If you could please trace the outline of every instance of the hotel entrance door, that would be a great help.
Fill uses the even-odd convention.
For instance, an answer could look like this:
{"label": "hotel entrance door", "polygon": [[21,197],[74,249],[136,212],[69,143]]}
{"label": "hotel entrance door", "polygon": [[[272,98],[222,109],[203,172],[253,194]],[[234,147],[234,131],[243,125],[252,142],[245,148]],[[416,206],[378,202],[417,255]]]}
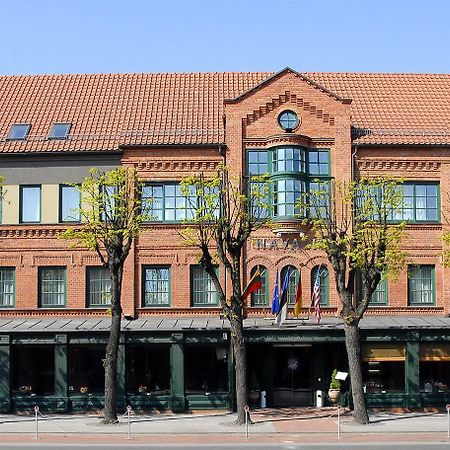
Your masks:
{"label": "hotel entrance door", "polygon": [[310,345],[294,346],[280,346],[274,345],[273,350],[274,357],[273,402],[274,406],[313,406],[312,374],[312,348]]}

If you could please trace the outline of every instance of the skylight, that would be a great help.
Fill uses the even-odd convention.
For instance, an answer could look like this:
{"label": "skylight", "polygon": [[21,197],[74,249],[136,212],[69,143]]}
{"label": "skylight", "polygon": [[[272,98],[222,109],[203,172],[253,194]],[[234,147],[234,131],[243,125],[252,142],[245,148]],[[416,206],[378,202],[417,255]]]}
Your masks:
{"label": "skylight", "polygon": [[27,138],[31,125],[29,124],[12,124],[9,132],[7,138],[9,140],[23,140]]}
{"label": "skylight", "polygon": [[71,123],[53,123],[50,131],[49,138],[50,139],[67,139],[71,127]]}

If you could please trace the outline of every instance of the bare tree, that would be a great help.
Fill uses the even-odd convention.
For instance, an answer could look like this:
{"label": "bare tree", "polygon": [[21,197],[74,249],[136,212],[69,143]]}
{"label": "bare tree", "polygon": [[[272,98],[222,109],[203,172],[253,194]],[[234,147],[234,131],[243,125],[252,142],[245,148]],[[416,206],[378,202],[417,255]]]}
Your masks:
{"label": "bare tree", "polygon": [[[243,323],[245,304],[242,286],[242,265],[243,249],[250,235],[269,221],[267,176],[252,177],[247,187],[242,178],[233,179],[225,166],[221,166],[216,174],[209,179],[203,174],[188,177],[182,183],[185,194],[191,199],[190,203],[192,210],[191,219],[194,225],[183,230],[182,235],[188,244],[198,247],[201,251],[200,264],[211,278],[217,291],[221,308],[231,327],[231,350],[234,357],[237,409],[238,416],[237,423],[241,424],[245,422],[245,407],[247,403],[247,368],[245,339]],[[226,272],[225,276],[229,276],[231,281],[231,296],[227,299],[227,293],[216,271],[218,260],[224,267]]]}
{"label": "bare tree", "polygon": [[325,252],[333,269],[336,287],[342,306],[341,316],[344,322],[345,340],[348,359],[354,407],[353,416],[355,422],[364,424],[369,422],[363,389],[360,344],[360,321],[367,309],[372,296],[382,278],[395,278],[404,265],[404,255],[400,248],[400,242],[404,233],[405,224],[400,221],[402,200],[401,187],[398,182],[390,179],[377,178],[346,182],[317,183],[317,188],[302,199],[300,207],[308,218],[304,222],[312,228],[308,248],[321,250]]}
{"label": "bare tree", "polygon": [[79,211],[81,219],[81,224],[67,229],[62,235],[63,239],[73,240],[78,244],[91,250],[96,251],[104,267],[108,270],[111,280],[111,327],[105,357],[103,361],[105,372],[105,398],[104,423],[114,423],[118,421],[116,404],[117,362],[119,339],[122,315],[121,294],[124,263],[129,253],[134,239],[138,234],[146,217],[141,210],[141,184],[135,171],[121,167],[104,173],[92,170],[90,176],[86,178],[79,187],[82,199],[82,205]]}

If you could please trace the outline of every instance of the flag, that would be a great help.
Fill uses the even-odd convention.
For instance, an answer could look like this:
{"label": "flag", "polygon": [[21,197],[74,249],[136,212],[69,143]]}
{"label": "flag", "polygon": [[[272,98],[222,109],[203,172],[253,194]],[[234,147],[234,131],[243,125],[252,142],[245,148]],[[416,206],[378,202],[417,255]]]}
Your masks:
{"label": "flag", "polygon": [[257,269],[251,278],[249,282],[245,288],[242,295],[242,299],[245,300],[249,295],[258,290],[262,287],[261,271],[260,270],[260,269],[258,265]]}
{"label": "flag", "polygon": [[287,313],[288,294],[289,284],[291,273],[291,269],[292,268],[288,267],[286,273],[282,287],[280,298],[280,302],[279,309],[277,316],[274,323],[280,326],[284,321],[286,319]]}
{"label": "flag", "polygon": [[279,284],[278,282],[279,278],[278,271],[277,269],[276,275],[276,279],[272,300],[272,306],[271,310],[274,315],[278,314],[279,308]]}
{"label": "flag", "polygon": [[312,296],[312,304],[314,308],[314,313],[317,319],[318,324],[319,323],[321,319],[320,297],[320,290],[321,272],[320,267],[317,272],[317,274],[313,289]]}
{"label": "flag", "polygon": [[299,274],[299,279],[297,287],[295,300],[294,311],[294,316],[297,317],[299,316],[301,310],[302,304],[302,288],[300,275]]}

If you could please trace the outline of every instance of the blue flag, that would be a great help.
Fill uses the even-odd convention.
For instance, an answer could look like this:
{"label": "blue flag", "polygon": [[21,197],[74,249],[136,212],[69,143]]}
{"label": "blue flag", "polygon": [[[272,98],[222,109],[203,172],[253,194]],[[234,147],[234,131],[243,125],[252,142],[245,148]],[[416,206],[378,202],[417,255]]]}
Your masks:
{"label": "blue flag", "polygon": [[274,315],[278,314],[279,308],[279,281],[278,269],[276,275],[276,280],[273,295],[272,302],[272,306],[271,310]]}
{"label": "blue flag", "polygon": [[288,266],[285,276],[281,291],[281,293],[279,301],[278,312],[275,320],[275,324],[279,326],[283,323],[286,318],[287,314],[288,292],[291,273],[291,268]]}

